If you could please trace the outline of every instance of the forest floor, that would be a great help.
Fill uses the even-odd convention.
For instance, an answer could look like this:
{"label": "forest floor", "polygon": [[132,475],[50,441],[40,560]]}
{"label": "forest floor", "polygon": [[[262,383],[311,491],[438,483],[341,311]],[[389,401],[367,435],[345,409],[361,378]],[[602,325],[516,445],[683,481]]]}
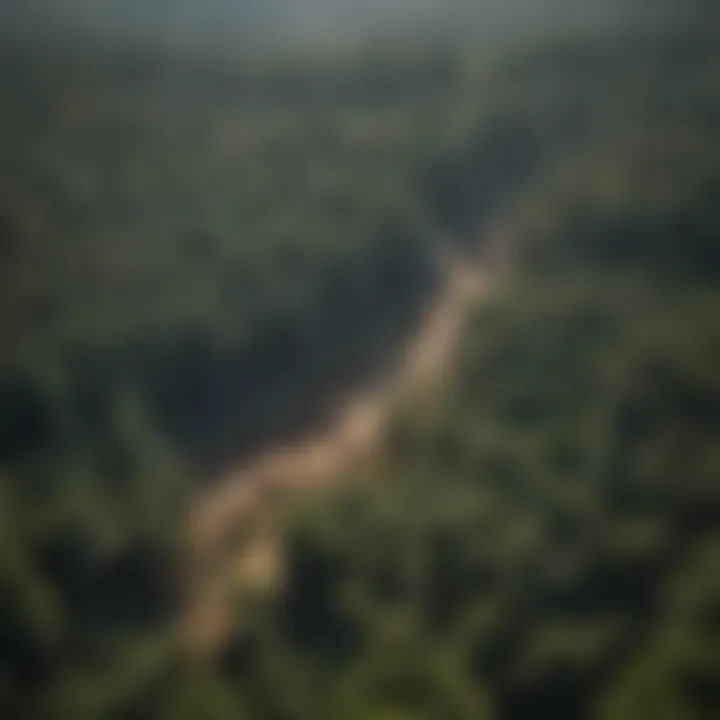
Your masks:
{"label": "forest floor", "polygon": [[[325,492],[381,460],[386,430],[395,412],[429,393],[449,375],[468,315],[489,290],[490,268],[496,264],[485,257],[448,252],[442,254],[442,281],[394,367],[339,400],[338,409],[326,429],[268,449],[214,481],[195,500],[189,536],[188,559],[189,599],[184,619],[192,648],[212,655],[226,637],[233,614],[233,599],[239,588],[266,593],[279,586],[283,564],[278,514],[315,493]],[[497,247],[505,231],[497,228],[482,238],[483,247]]]}

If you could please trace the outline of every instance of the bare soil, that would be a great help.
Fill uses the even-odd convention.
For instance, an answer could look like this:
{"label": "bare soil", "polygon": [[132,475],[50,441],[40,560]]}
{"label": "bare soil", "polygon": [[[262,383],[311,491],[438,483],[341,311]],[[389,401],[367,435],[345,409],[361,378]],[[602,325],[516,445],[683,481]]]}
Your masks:
{"label": "bare soil", "polygon": [[341,400],[332,423],[324,430],[268,450],[217,479],[196,499],[189,534],[188,563],[189,600],[184,620],[192,648],[211,653],[220,647],[230,625],[233,598],[240,587],[257,592],[271,592],[282,579],[282,557],[278,513],[297,501],[337,486],[382,455],[383,438],[389,422],[398,408],[423,396],[447,376],[470,309],[486,294],[489,286],[486,262],[447,254],[442,258],[444,280],[396,366],[373,381],[372,385]]}

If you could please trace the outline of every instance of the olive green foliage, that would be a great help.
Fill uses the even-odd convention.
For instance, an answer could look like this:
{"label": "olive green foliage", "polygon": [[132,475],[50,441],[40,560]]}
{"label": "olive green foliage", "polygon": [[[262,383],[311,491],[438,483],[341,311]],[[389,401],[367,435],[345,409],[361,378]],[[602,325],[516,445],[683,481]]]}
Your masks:
{"label": "olive green foliage", "polygon": [[[5,51],[1,65],[0,201],[0,715],[33,718],[345,718],[363,720],[438,718],[713,718],[718,712],[718,453],[720,329],[717,120],[720,58],[711,42],[644,38],[607,43],[567,44],[494,61],[461,51],[399,51],[227,69],[185,58],[103,52]],[[200,667],[187,658],[172,627],[181,598],[178,576],[188,498],[199,477],[319,416],[335,391],[382,362],[404,335],[436,282],[435,249],[443,243],[473,243],[477,229],[500,214],[510,218],[518,275],[470,322],[453,384],[422,416],[398,417],[388,442],[388,463],[378,479],[311,508],[287,527],[288,577],[283,593],[248,610],[217,667]]]}
{"label": "olive green foliage", "polygon": [[[288,536],[290,575],[284,594],[237,643],[239,654],[228,665],[249,693],[263,686],[255,675],[267,653],[287,659],[272,675],[317,697],[312,688],[354,688],[337,717],[362,707],[362,717],[379,717],[620,718],[714,718],[720,713],[719,554],[720,293],[717,286],[720,147],[711,132],[718,110],[717,57],[685,54],[684,64],[655,56],[642,68],[647,81],[627,97],[620,90],[591,141],[580,144],[515,206],[518,277],[477,314],[469,327],[453,385],[428,413],[399,418],[392,434],[390,465],[368,490],[354,491],[302,515]],[[294,705],[278,708],[263,694],[252,707],[258,717],[322,717],[299,696],[282,696]]]}

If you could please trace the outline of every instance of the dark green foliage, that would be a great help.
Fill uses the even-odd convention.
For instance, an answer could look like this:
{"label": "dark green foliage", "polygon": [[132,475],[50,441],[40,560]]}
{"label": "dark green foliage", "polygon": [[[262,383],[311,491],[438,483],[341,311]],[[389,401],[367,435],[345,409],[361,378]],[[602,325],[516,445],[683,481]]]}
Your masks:
{"label": "dark green foliage", "polygon": [[[282,599],[249,635],[250,659],[271,650],[291,663],[317,663],[328,687],[356,684],[355,693],[405,717],[475,717],[489,707],[502,718],[712,718],[719,713],[717,636],[719,427],[720,307],[714,258],[718,245],[715,193],[720,158],[717,143],[701,129],[716,96],[709,65],[705,76],[691,75],[697,96],[682,96],[682,113],[669,120],[630,99],[622,123],[611,123],[531,195],[516,222],[522,270],[513,287],[480,312],[470,326],[452,392],[428,414],[400,419],[392,434],[391,465],[372,490],[359,491],[307,513],[289,539],[290,579]],[[661,86],[651,106],[680,98],[683,86]],[[306,705],[299,701],[286,716],[305,717]],[[428,677],[415,685],[419,665],[428,661]],[[378,683],[361,684],[367,662]],[[262,628],[281,628],[271,647]],[[442,685],[447,662],[455,685]],[[343,715],[367,701],[353,700]]]}
{"label": "dark green foliage", "polygon": [[[370,58],[224,69],[186,59],[141,55],[3,51],[0,192],[0,670],[0,713],[3,717],[332,719],[503,718],[712,718],[718,714],[718,595],[720,344],[717,50],[711,42],[644,38],[607,43],[564,43],[493,65],[462,52],[385,50]],[[173,625],[182,600],[179,572],[188,499],[198,476],[321,417],[332,396],[390,357],[437,280],[433,253],[442,241],[475,245],[475,229],[503,214],[511,219],[518,274],[469,324],[454,383],[424,414],[399,418],[388,440],[388,466],[375,482],[317,505],[287,527],[288,573],[283,594],[244,610],[241,626],[217,668],[196,667],[179,648]]]}

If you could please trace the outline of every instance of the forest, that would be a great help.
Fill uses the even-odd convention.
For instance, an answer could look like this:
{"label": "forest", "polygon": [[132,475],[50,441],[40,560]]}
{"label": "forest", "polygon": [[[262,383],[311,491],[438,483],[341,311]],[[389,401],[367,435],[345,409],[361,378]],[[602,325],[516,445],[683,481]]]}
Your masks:
{"label": "forest", "polygon": [[[720,80],[720,36],[708,13],[701,22],[557,36],[553,42],[511,44],[502,51],[464,40],[387,43],[249,60],[112,43],[6,43],[0,50],[0,717],[36,719],[468,720],[712,720],[720,716]],[[338,396],[365,383],[397,356],[442,281],[438,253],[494,255],[486,230],[501,221],[509,269],[465,322],[452,379],[417,407],[398,407],[382,443],[382,462],[346,471],[332,491],[292,505],[278,522],[286,566],[282,586],[261,595],[236,587],[234,622],[217,653],[197,656],[178,626],[188,591],[184,569],[192,505],[227,469],[332,418]]]}

